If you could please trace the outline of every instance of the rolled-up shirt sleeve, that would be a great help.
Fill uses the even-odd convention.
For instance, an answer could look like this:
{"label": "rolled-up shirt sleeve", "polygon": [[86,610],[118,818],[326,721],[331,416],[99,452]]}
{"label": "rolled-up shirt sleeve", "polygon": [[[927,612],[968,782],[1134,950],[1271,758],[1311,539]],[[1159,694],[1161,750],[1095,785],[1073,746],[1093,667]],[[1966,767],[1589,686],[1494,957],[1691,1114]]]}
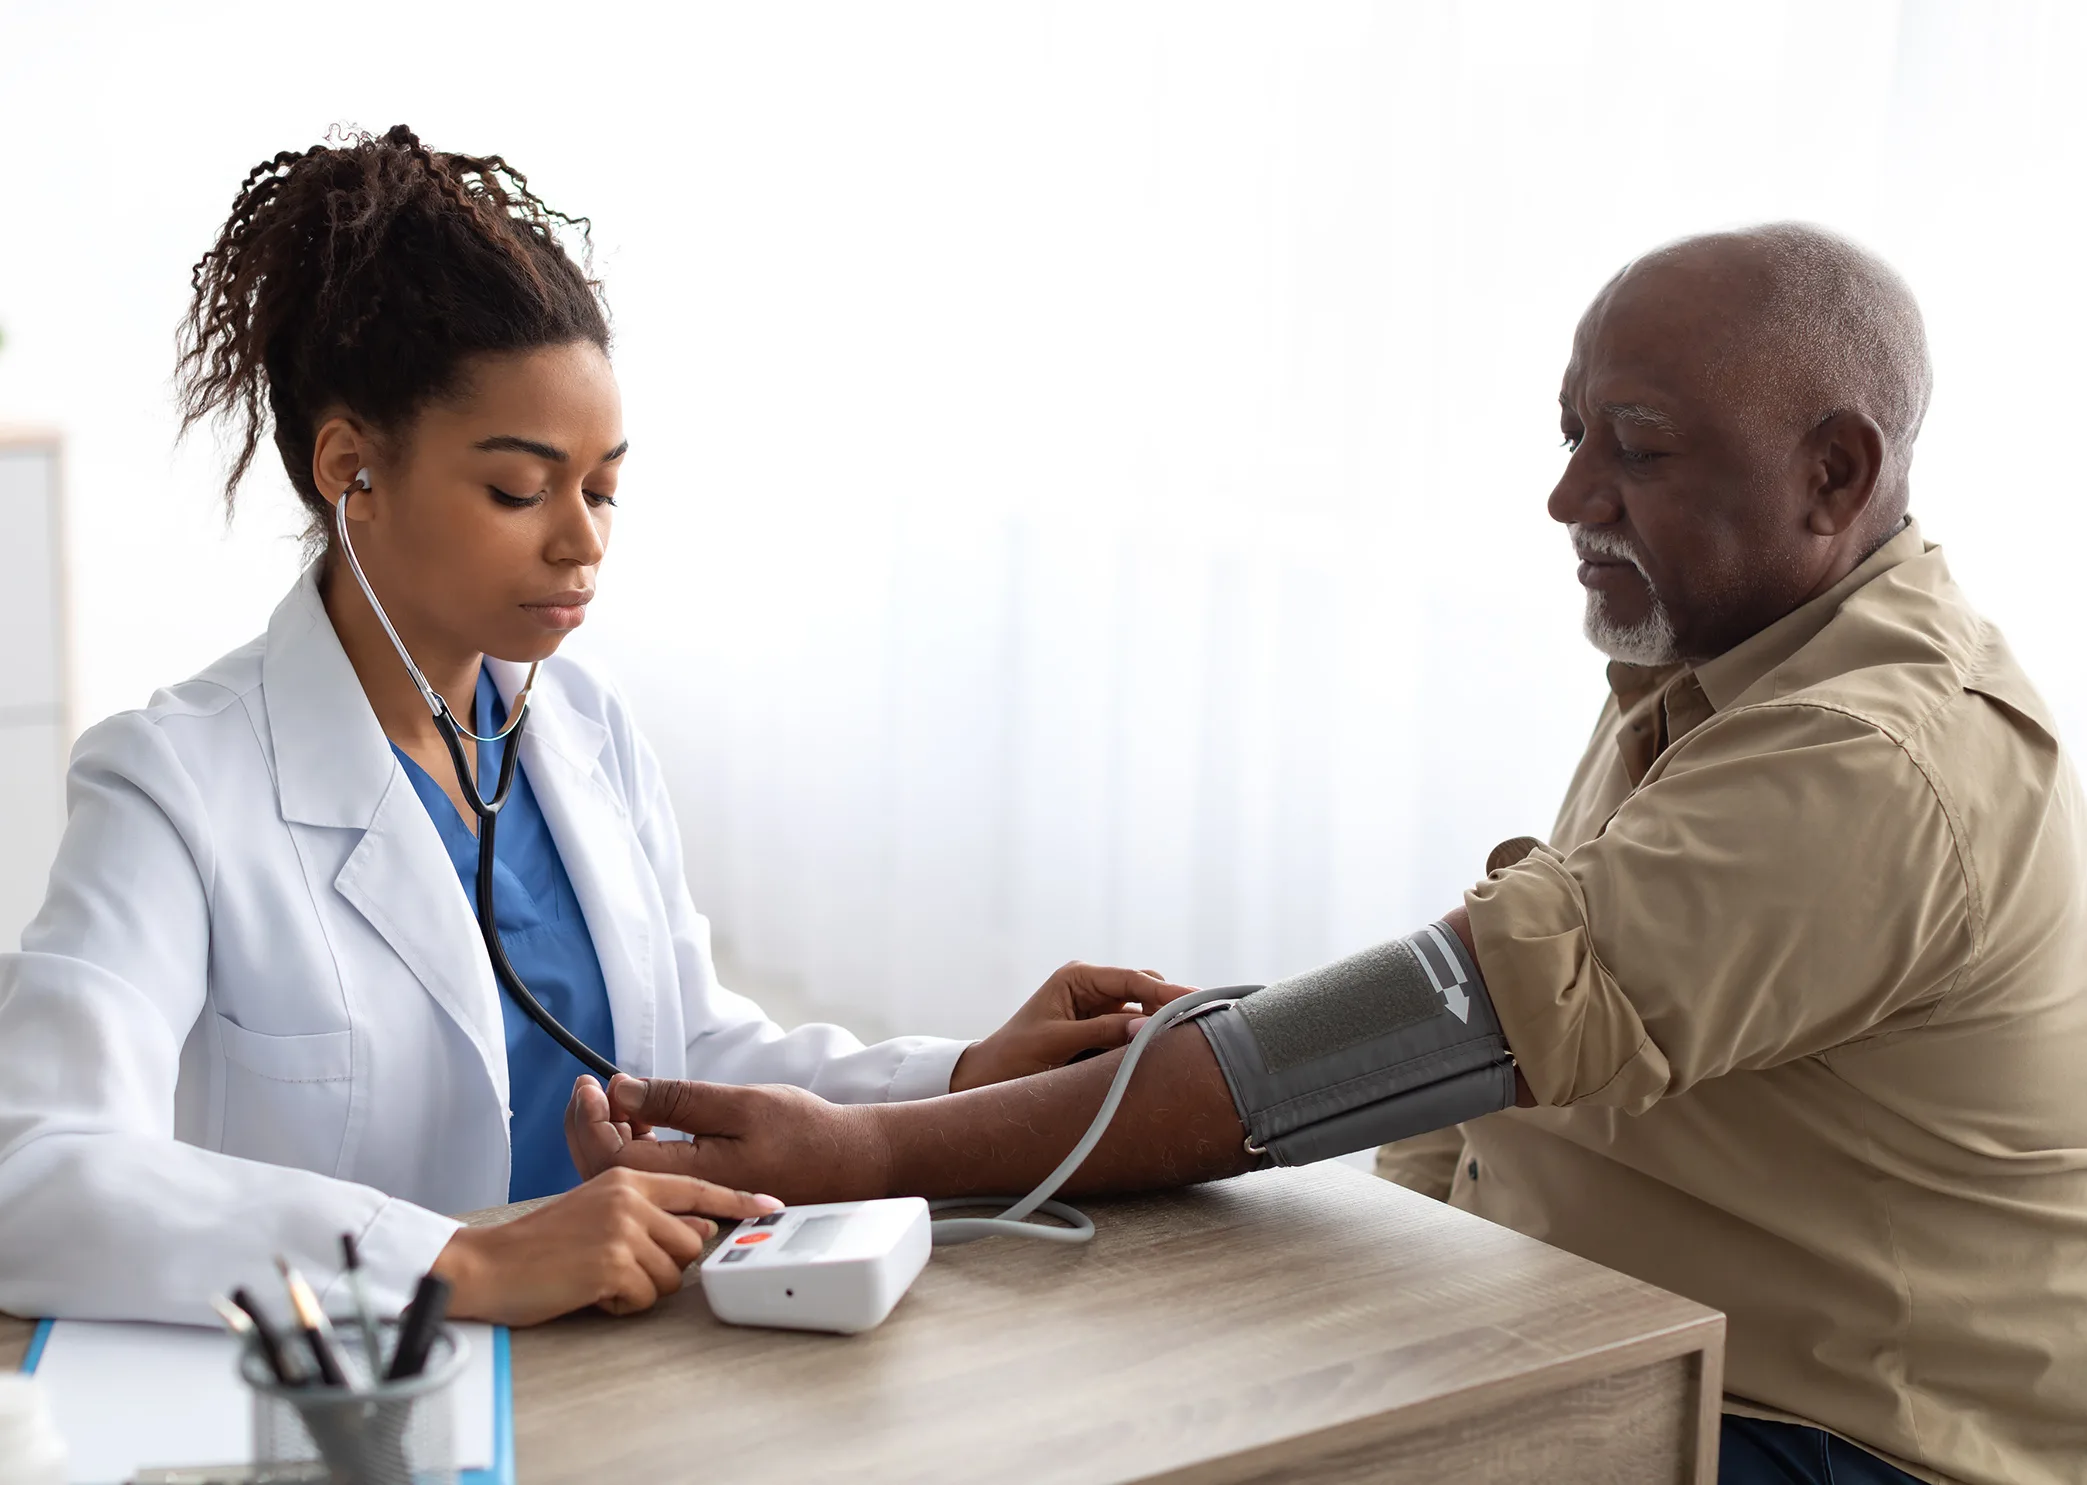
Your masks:
{"label": "rolled-up shirt sleeve", "polygon": [[1769,1067],[1925,1021],[1979,950],[1975,887],[1959,852],[1951,809],[1912,748],[1868,720],[1829,706],[1772,701],[1717,715],[1675,743],[1593,839],[1564,854],[1542,847],[1468,891],[1465,898],[1478,961],[1516,1061],[1539,1103],[1558,1106],[1589,1102],[1635,1112],[1725,1072]]}

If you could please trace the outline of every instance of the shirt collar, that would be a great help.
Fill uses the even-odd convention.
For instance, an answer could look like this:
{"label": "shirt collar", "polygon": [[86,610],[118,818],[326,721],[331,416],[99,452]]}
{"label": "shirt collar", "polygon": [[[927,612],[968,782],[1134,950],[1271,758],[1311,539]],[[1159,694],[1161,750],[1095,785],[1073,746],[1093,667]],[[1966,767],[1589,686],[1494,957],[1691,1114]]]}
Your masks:
{"label": "shirt collar", "polygon": [[1724,710],[1821,633],[1851,594],[1885,572],[1921,554],[1925,545],[1916,523],[1908,518],[1894,535],[1829,590],[1788,613],[1723,654],[1695,668],[1695,677],[1713,710]]}
{"label": "shirt collar", "polygon": [[1607,675],[1624,724],[1617,738],[1627,773],[1634,785],[1641,780],[1659,754],[1717,712],[1734,704],[1746,691],[1773,672],[1821,632],[1852,593],[1885,572],[1922,553],[1925,546],[1916,524],[1908,517],[1900,530],[1828,591],[1798,607],[1723,654],[1692,670],[1683,665],[1643,666],[1612,660]]}
{"label": "shirt collar", "polygon": [[1607,667],[1607,678],[1620,710],[1627,713],[1648,697],[1661,689],[1685,668],[1679,665],[1645,666],[1613,659]]}

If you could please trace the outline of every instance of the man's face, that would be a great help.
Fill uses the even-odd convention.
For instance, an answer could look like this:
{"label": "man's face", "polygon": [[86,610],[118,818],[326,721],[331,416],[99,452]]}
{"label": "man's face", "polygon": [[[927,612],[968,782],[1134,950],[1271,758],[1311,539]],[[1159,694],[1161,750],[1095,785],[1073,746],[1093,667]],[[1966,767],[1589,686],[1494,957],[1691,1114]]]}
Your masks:
{"label": "man's face", "polygon": [[1747,297],[1738,276],[1699,265],[1637,265],[1597,297],[1578,327],[1561,392],[1561,428],[1572,455],[1547,507],[1571,532],[1587,594],[1586,628],[1590,640],[1612,657],[1646,665],[1701,661],[1720,654],[1796,606],[1804,594],[1805,492],[1797,433],[1763,410],[1773,406],[1772,369],[1762,356],[1738,354]]}

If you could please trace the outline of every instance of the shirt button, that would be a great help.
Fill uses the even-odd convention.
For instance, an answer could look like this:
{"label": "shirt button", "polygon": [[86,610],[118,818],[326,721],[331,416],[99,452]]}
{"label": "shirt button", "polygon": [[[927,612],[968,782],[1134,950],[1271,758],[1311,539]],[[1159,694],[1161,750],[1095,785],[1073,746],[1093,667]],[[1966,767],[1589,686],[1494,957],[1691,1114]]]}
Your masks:
{"label": "shirt button", "polygon": [[1474,1159],[1467,1164],[1467,1174],[1470,1179],[1476,1181],[1479,1177],[1479,1166],[1477,1161]]}

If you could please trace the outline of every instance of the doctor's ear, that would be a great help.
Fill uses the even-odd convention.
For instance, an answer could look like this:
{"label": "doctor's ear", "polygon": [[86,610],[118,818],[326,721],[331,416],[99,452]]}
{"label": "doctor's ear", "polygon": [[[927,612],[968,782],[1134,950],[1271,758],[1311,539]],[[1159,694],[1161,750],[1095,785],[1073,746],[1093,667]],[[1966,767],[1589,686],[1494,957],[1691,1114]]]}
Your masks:
{"label": "doctor's ear", "polygon": [[369,433],[347,417],[339,416],[327,419],[314,436],[312,479],[319,495],[330,503],[347,500],[346,513],[351,519],[366,519],[373,514],[368,497],[374,483],[371,471],[377,451]]}

